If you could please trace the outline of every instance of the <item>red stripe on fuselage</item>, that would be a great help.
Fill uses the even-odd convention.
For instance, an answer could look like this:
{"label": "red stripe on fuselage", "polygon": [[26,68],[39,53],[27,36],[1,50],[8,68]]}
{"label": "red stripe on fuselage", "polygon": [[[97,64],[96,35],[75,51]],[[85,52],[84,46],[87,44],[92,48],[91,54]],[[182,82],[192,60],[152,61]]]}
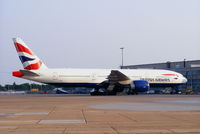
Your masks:
{"label": "red stripe on fuselage", "polygon": [[24,69],[31,70],[38,70],[40,67],[42,63],[41,61],[38,62],[34,64],[31,64],[25,67]]}
{"label": "red stripe on fuselage", "polygon": [[17,52],[23,52],[27,53],[31,55],[34,55],[32,51],[29,49],[18,43],[14,43],[16,48]]}
{"label": "red stripe on fuselage", "polygon": [[168,76],[179,76],[176,74],[163,74],[161,75]]}

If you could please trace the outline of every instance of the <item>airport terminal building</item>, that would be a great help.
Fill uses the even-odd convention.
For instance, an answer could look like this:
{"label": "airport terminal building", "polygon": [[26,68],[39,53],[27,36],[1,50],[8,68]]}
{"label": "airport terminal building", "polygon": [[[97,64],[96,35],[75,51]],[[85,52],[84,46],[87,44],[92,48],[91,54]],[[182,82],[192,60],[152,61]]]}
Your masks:
{"label": "airport terminal building", "polygon": [[180,87],[181,88],[188,89],[192,89],[194,91],[200,91],[200,60],[193,60],[189,61],[183,60],[184,61],[173,62],[167,61],[169,62],[161,63],[148,64],[134,65],[130,65],[124,66],[121,68],[126,69],[137,69],[141,68],[146,69],[163,69],[175,71],[180,73],[184,75],[188,80],[188,82]]}

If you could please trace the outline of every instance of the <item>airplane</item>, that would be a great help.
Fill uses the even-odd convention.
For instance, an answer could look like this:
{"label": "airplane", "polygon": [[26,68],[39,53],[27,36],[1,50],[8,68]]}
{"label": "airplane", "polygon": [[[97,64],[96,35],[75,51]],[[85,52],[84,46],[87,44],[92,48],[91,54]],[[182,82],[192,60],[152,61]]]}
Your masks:
{"label": "airplane", "polygon": [[91,95],[115,95],[119,92],[123,92],[126,88],[128,94],[137,94],[140,92],[144,92],[148,91],[150,87],[175,87],[182,84],[186,83],[187,79],[181,74],[173,71],[168,70],[154,69],[72,69],[60,68],[62,69],[56,68],[48,68],[24,42],[21,38],[13,38],[14,44],[19,57],[23,65],[24,69],[17,71],[12,72],[12,75],[16,77],[34,81],[46,84],[48,84],[60,87],[82,87],[93,88]]}

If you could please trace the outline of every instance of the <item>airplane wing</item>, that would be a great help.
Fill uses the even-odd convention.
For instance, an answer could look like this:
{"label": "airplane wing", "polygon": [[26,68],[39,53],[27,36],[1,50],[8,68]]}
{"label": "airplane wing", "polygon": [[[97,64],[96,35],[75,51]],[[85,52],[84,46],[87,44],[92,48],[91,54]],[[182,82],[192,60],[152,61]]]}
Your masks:
{"label": "airplane wing", "polygon": [[110,83],[116,83],[120,81],[130,80],[130,78],[124,74],[117,70],[111,70],[111,72],[109,76],[106,78],[108,79]]}
{"label": "airplane wing", "polygon": [[[112,95],[116,95],[117,92],[121,92],[125,89],[124,88],[127,84],[128,81],[129,83],[130,78],[118,70],[111,70],[111,72],[108,76],[106,81],[103,81],[103,82],[99,84],[99,88],[106,88],[109,92],[110,90],[110,94]],[[102,93],[98,92],[98,87],[97,90],[93,90],[95,91],[91,94],[96,94],[100,93],[100,94]]]}

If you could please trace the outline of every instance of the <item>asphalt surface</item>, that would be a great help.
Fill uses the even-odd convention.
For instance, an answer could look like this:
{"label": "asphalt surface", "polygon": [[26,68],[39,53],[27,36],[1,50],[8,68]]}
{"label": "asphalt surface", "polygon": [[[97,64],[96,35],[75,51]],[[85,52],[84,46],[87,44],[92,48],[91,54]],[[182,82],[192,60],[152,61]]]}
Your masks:
{"label": "asphalt surface", "polygon": [[185,112],[190,111],[188,112],[196,111],[200,112],[200,100],[182,100],[176,101],[177,100],[173,101],[163,101],[141,102],[135,103],[137,102],[131,103],[124,102],[118,103],[105,104],[89,106],[90,108],[101,109],[118,110],[124,110],[141,111],[147,111],[168,112],[172,111],[176,112],[177,111],[182,112],[180,111]]}
{"label": "asphalt surface", "polygon": [[149,95],[127,96],[99,96],[77,95],[0,95],[0,134],[74,134],[199,134],[200,132],[200,109],[199,111],[200,96],[196,95]]}

